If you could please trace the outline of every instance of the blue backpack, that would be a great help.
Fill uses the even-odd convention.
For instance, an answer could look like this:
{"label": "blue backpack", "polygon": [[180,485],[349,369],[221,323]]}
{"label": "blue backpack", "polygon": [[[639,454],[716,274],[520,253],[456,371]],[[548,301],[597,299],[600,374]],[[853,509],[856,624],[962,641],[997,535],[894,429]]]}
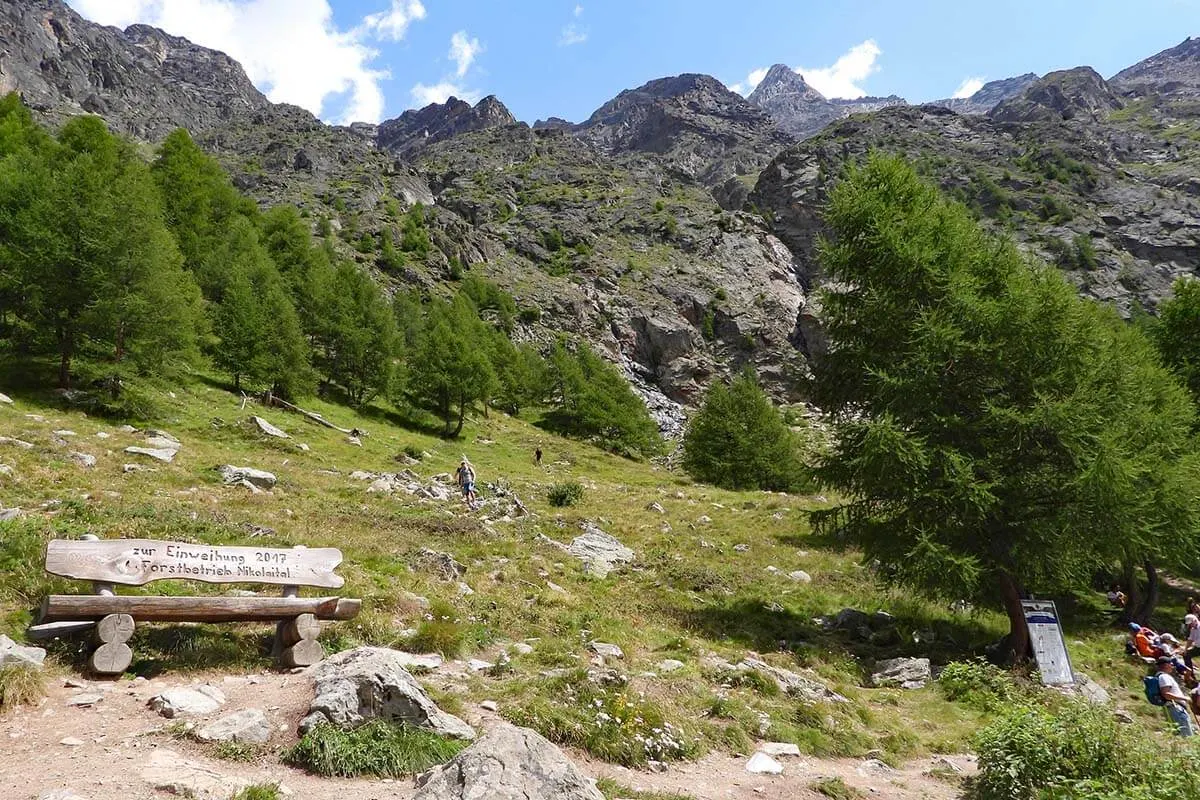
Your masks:
{"label": "blue backpack", "polygon": [[1143,678],[1144,693],[1148,702],[1155,706],[1166,706],[1166,701],[1161,693],[1157,673]]}

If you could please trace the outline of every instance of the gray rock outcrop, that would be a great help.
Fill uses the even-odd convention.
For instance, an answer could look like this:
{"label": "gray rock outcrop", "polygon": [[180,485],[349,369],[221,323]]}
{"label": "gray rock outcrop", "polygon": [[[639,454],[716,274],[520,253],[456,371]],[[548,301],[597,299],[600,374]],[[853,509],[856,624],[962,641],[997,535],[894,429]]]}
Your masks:
{"label": "gray rock outcrop", "polygon": [[259,709],[245,709],[221,717],[197,728],[194,735],[201,741],[210,742],[236,742],[256,744],[266,744],[270,738],[272,729],[266,715]]}
{"label": "gray rock outcrop", "polygon": [[216,468],[225,483],[230,485],[249,484],[261,490],[270,490],[276,485],[277,479],[273,473],[249,467],[228,465],[221,465]]}
{"label": "gray rock outcrop", "polygon": [[192,715],[204,715],[217,711],[226,701],[224,694],[216,687],[201,685],[192,688],[180,687],[168,689],[155,696],[148,702],[148,706],[162,716],[168,718]]}
{"label": "gray rock outcrop", "polygon": [[877,662],[875,669],[871,677],[872,685],[878,687],[898,687],[906,689],[912,689],[923,688],[932,678],[930,660],[926,658],[895,658]]}
{"label": "gray rock outcrop", "polygon": [[20,645],[7,636],[0,633],[0,668],[15,666],[28,666],[41,669],[47,652],[43,648]]}
{"label": "gray rock outcrop", "polygon": [[474,739],[475,731],[460,719],[439,709],[404,666],[407,654],[380,647],[362,647],[339,653],[308,669],[315,683],[315,696],[308,712],[300,724],[301,734],[320,724],[331,724],[343,728],[352,729],[374,719],[423,728],[445,736],[462,739]]}
{"label": "gray rock outcrop", "polygon": [[500,723],[446,764],[432,769],[418,778],[418,792],[413,800],[604,800],[593,781],[587,777],[555,746],[533,730]]}
{"label": "gray rock outcrop", "polygon": [[583,522],[584,533],[577,537],[566,547],[566,551],[583,562],[585,572],[600,578],[605,577],[620,565],[634,561],[635,553],[614,537],[604,532],[592,522]]}

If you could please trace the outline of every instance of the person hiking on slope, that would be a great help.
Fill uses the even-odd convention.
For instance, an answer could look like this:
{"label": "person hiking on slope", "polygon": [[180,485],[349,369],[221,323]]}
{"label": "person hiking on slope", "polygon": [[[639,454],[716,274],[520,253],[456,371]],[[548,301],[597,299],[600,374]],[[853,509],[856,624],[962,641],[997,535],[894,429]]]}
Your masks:
{"label": "person hiking on slope", "polygon": [[474,509],[476,498],[475,486],[476,476],[473,467],[464,456],[460,464],[455,473],[456,484],[460,487],[465,501],[470,509]]}

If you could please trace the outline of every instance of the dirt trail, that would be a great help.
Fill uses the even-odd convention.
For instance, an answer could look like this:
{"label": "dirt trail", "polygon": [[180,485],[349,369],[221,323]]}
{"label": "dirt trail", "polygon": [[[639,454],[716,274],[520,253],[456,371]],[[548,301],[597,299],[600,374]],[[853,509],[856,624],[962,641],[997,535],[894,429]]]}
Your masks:
{"label": "dirt trail", "polygon": [[[0,717],[0,795],[1,800],[33,800],[46,791],[69,789],[87,800],[162,800],[172,795],[149,784],[141,774],[155,751],[169,751],[224,775],[254,783],[279,781],[291,797],[306,800],[404,800],[416,793],[412,781],[346,780],[318,778],[278,764],[273,752],[252,764],[213,759],[210,748],[174,733],[180,725],[147,709],[147,700],[167,688],[206,682],[221,689],[228,701],[214,716],[249,707],[263,710],[275,728],[272,749],[295,742],[295,727],[312,697],[312,686],[304,675],[265,674],[158,678],[152,680],[76,681],[72,678],[52,679],[48,695],[37,707],[17,709]],[[929,798],[949,800],[957,795],[953,784],[924,774],[931,764],[926,758],[889,775],[861,775],[858,761],[784,758],[785,772],[782,776],[751,775],[744,770],[745,759],[715,754],[696,762],[677,765],[660,774],[628,770],[571,754],[594,777],[610,777],[629,788],[687,794],[699,800],[820,798],[806,789],[818,777],[837,776],[874,797],[902,800]],[[470,723],[485,728],[493,714],[466,714]],[[103,698],[90,706],[71,705],[79,696],[100,694]],[[954,760],[965,768],[971,768],[964,758]]]}

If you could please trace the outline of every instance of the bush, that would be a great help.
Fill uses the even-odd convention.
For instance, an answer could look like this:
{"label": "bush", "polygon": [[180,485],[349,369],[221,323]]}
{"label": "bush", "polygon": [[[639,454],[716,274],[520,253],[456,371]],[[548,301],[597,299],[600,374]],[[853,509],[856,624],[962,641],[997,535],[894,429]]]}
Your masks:
{"label": "bush", "polygon": [[547,499],[551,506],[558,507],[572,506],[581,501],[584,495],[584,487],[578,482],[572,481],[552,485],[547,492]]}
{"label": "bush", "polygon": [[791,491],[803,488],[808,484],[807,470],[802,462],[798,438],[786,425],[782,416],[758,385],[753,374],[747,371],[736,378],[728,388],[717,382],[711,387],[702,407],[692,418],[683,441],[683,467],[693,478],[725,488],[737,490],[756,489]]}
{"label": "bush", "polygon": [[1009,673],[983,660],[966,662],[953,662],[945,666],[937,680],[938,688],[947,700],[959,702],[983,711],[990,711],[1016,698],[1017,688]]}
{"label": "bush", "polygon": [[0,711],[8,710],[18,705],[32,704],[45,695],[45,677],[42,670],[29,665],[11,665],[0,669]]}
{"label": "bush", "polygon": [[279,783],[261,783],[248,786],[232,796],[231,800],[279,800],[282,796]]}
{"label": "bush", "polygon": [[351,777],[369,775],[384,778],[392,778],[415,774],[451,759],[466,746],[466,742],[445,738],[434,733],[410,726],[394,726],[378,719],[353,730],[345,731],[330,725],[320,725],[311,730],[293,747],[284,753],[283,760],[287,763],[326,777]]}
{"label": "bush", "polygon": [[[1065,703],[1055,709],[1019,705],[1007,707],[995,721],[976,735],[974,744],[978,755],[979,772],[971,793],[974,800],[1031,800],[1042,797],[1080,798],[1072,787],[1080,784],[1092,787],[1094,797],[1119,796],[1103,794],[1110,788],[1125,798],[1136,796],[1129,792],[1130,784],[1145,780],[1151,756],[1113,722],[1109,711],[1077,701]],[[1173,797],[1196,796],[1184,791]]]}
{"label": "bush", "polygon": [[413,445],[405,445],[402,450],[405,455],[414,460],[419,461],[423,459],[423,452],[420,448]]}
{"label": "bush", "polygon": [[834,800],[858,800],[867,796],[859,790],[846,784],[841,778],[835,777],[821,778],[811,783],[809,787],[812,791]]}

